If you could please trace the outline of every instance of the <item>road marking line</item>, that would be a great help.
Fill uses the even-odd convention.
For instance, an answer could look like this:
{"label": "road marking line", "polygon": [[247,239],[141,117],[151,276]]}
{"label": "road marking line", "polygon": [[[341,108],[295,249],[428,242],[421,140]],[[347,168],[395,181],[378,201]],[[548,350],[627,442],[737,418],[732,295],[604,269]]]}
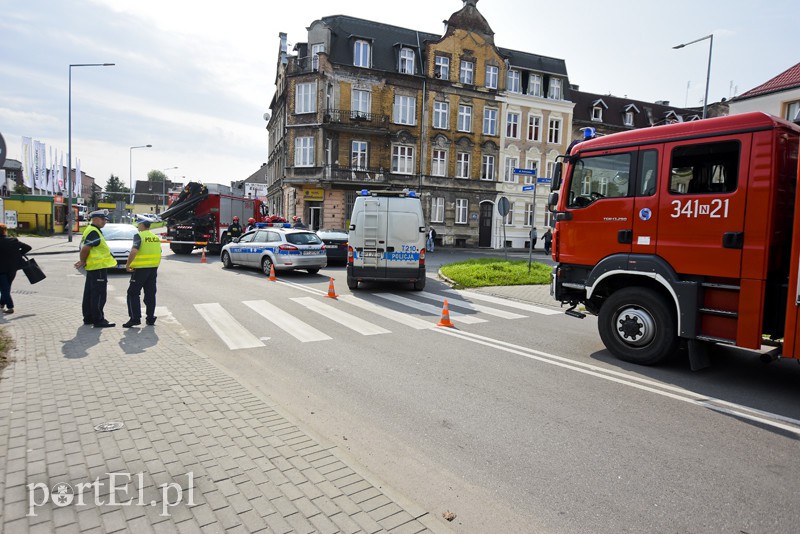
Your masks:
{"label": "road marking line", "polygon": [[527,316],[490,307],[469,302],[465,300],[451,298],[428,292],[423,292],[419,293],[416,293],[416,296],[440,302],[443,302],[447,298],[449,305],[468,309],[484,313],[506,319],[513,319],[526,318]]}
{"label": "road marking line", "polygon": [[263,300],[255,301],[243,301],[244,304],[295,338],[302,342],[308,342],[330,340],[331,337],[274,305]]}
{"label": "road marking line", "polygon": [[391,331],[357,317],[310,297],[300,297],[291,299],[307,308],[348,328],[363,335],[373,335],[391,333]]}
{"label": "road marking line", "polygon": [[449,329],[436,329],[437,332],[535,360],[638,389],[711,410],[784,430],[800,437],[800,421],[779,415],[751,408],[719,399],[698,394],[682,388],[644,378],[633,376],[627,374],[574,360],[468,332]]}
{"label": "road marking line", "polygon": [[[429,313],[436,315],[440,314],[442,310],[435,306],[415,301],[398,295],[387,293],[373,293],[378,297],[388,300]],[[472,316],[463,315],[463,314],[451,311],[449,314],[452,321],[456,321],[469,324],[488,322],[484,319]]]}
{"label": "road marking line", "polygon": [[388,308],[383,307],[357,297],[353,295],[340,295],[338,299],[351,305],[359,307],[371,313],[382,316],[418,330],[434,328],[435,324],[431,322],[427,322],[411,315]]}
{"label": "road marking line", "polygon": [[195,308],[211,327],[215,332],[228,346],[232,350],[247,348],[261,347],[265,346],[263,342],[252,334],[245,328],[228,312],[218,303],[207,303],[205,304],[194,304]]}
{"label": "road marking line", "polygon": [[472,291],[460,290],[454,290],[450,289],[444,291],[455,293],[464,297],[468,296],[469,299],[479,300],[539,314],[544,315],[555,315],[562,314],[562,311],[549,309],[538,306],[522,303],[515,301],[498,297],[483,294]]}
{"label": "road marking line", "polygon": [[327,290],[325,291],[320,290],[300,284],[294,282],[290,282],[283,280],[278,279],[277,282],[305,291],[312,294],[319,295],[327,295]]}

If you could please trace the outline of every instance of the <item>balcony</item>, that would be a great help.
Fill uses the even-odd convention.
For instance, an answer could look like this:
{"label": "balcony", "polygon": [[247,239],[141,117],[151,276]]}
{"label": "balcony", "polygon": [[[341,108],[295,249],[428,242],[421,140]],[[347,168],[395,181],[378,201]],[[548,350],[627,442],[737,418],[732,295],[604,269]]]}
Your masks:
{"label": "balcony", "polygon": [[377,133],[388,133],[389,116],[387,115],[368,113],[359,111],[331,109],[323,112],[322,122],[329,128],[342,131],[353,131],[364,132],[365,130]]}

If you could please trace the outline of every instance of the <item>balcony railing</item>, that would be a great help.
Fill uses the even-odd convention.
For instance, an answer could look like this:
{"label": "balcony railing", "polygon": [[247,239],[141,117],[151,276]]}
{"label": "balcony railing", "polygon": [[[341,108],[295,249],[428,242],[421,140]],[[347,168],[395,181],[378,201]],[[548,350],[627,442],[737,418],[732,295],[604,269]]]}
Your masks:
{"label": "balcony railing", "polygon": [[331,165],[328,170],[326,178],[333,181],[344,181],[364,183],[373,182],[386,182],[386,172],[382,169],[370,169],[346,167],[335,165]]}
{"label": "balcony railing", "polygon": [[349,125],[359,127],[366,127],[383,128],[388,127],[389,119],[388,115],[368,113],[360,111],[348,110],[331,109],[323,112],[323,123],[332,124]]}

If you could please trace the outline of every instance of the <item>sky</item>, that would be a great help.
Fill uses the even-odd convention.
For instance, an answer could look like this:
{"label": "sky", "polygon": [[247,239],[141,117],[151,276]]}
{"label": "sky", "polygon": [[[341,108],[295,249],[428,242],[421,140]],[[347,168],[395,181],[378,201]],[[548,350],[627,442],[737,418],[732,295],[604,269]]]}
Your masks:
{"label": "sky", "polygon": [[[462,0],[405,0],[401,2],[350,0],[307,0],[293,4],[255,0],[228,0],[224,3],[181,0],[0,0],[0,133],[6,139],[8,158],[21,159],[21,136],[34,138],[67,155],[70,63],[116,63],[111,67],[72,67],[72,156],[81,160],[81,169],[103,186],[113,173],[125,184],[144,179],[150,170],[163,170],[171,180],[226,184],[249,177],[268,160],[267,125],[263,118],[273,95],[280,32],[287,32],[290,46],[307,41],[307,28],[317,18],[341,14],[441,35],[446,18],[463,6]],[[673,46],[714,34],[709,103],[741,94],[800,62],[800,34],[796,29],[796,0],[673,0],[669,2],[646,0],[573,0],[567,3],[537,0],[479,0],[477,7],[491,25],[498,46],[565,60],[570,82],[584,91],[648,101],[666,100],[677,106],[702,106],[708,62],[709,39],[674,51]],[[130,149],[150,143],[152,148]]]}

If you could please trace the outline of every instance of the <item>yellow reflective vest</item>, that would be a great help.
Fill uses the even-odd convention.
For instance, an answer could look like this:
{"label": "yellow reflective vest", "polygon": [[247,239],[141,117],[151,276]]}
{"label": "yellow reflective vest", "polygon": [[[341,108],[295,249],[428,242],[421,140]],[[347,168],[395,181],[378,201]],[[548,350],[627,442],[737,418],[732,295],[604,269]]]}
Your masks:
{"label": "yellow reflective vest", "polygon": [[148,230],[138,232],[141,240],[136,256],[130,264],[131,268],[155,268],[159,266],[161,259],[161,245],[159,237]]}
{"label": "yellow reflective vest", "polygon": [[112,255],[101,231],[96,226],[88,225],[83,234],[83,244],[92,232],[97,232],[100,237],[100,244],[96,246],[91,247],[86,262],[85,270],[89,271],[102,269],[116,267],[117,262]]}

